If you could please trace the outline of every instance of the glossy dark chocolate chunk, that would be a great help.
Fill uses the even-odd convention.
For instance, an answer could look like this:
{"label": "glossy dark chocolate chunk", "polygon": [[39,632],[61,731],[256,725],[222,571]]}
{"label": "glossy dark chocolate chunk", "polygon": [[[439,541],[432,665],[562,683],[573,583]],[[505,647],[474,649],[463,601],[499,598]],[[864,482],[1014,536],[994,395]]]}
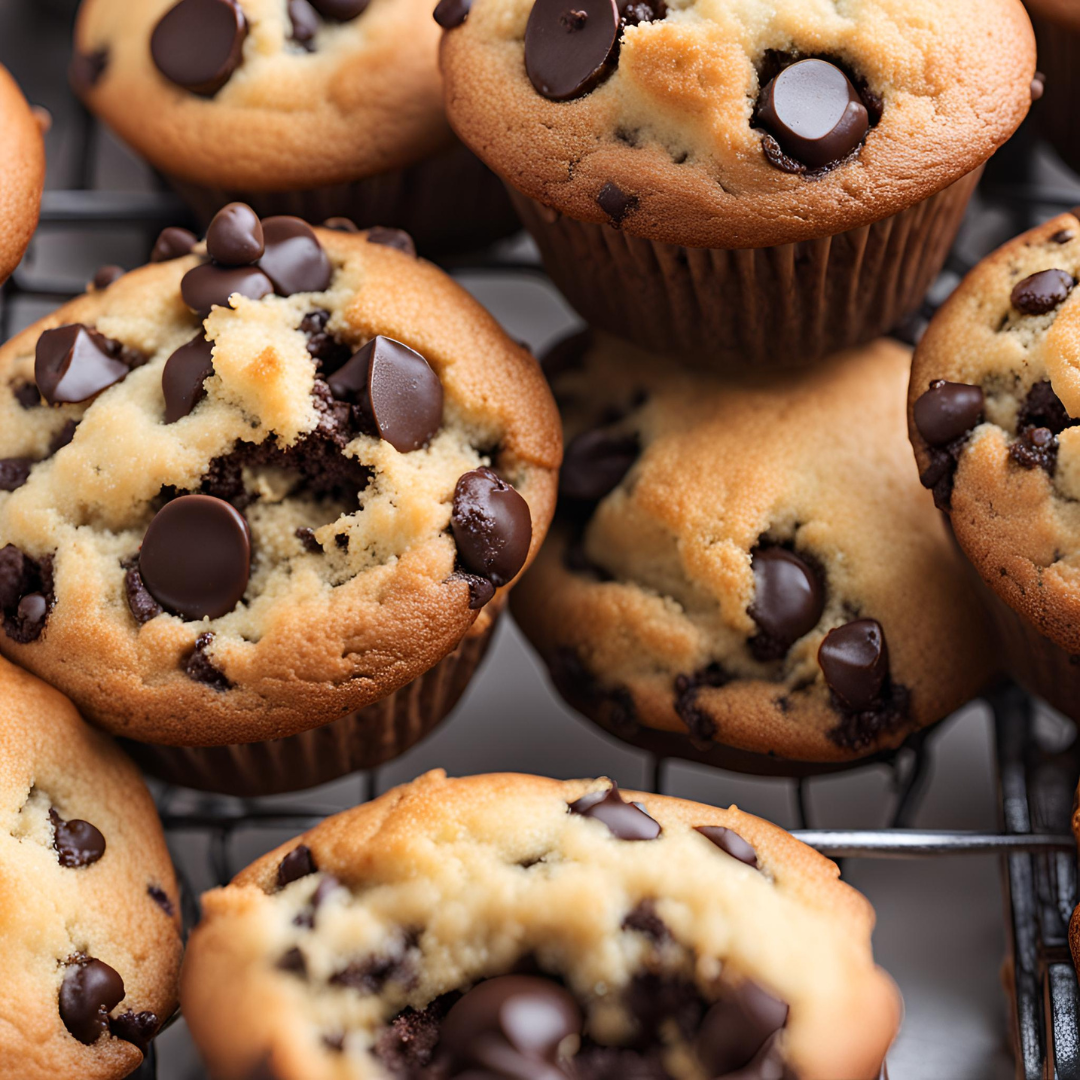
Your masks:
{"label": "glossy dark chocolate chunk", "polygon": [[201,330],[191,341],[174,351],[166,363],[162,375],[162,388],[165,404],[165,423],[171,424],[188,415],[206,394],[204,382],[214,374],[212,354],[213,342],[207,341]]}
{"label": "glossy dark chocolate chunk", "polygon": [[150,46],[152,59],[159,71],[172,82],[194,93],[210,96],[217,92],[228,80],[241,62],[243,45],[248,31],[246,20],[237,0],[181,0],[162,16],[152,32]]}
{"label": "glossy dark chocolate chunk", "polygon": [[851,710],[860,711],[868,709],[881,699],[883,689],[889,676],[889,656],[884,632],[880,623],[872,619],[859,619],[832,630],[824,639],[819,649],[818,660],[827,684],[841,704]]}
{"label": "glossy dark chocolate chunk", "polygon": [[198,241],[195,235],[187,229],[176,227],[166,227],[159,235],[150,254],[150,262],[154,263],[166,261],[181,257],[190,253]]}
{"label": "glossy dark chocolate chunk", "polygon": [[208,253],[217,264],[230,267],[248,266],[258,261],[264,253],[264,236],[261,220],[251,207],[241,202],[232,202],[217,212],[209,226],[206,239]]}
{"label": "glossy dark chocolate chunk", "polygon": [[1053,475],[1056,469],[1058,438],[1048,427],[1027,427],[1020,432],[1016,441],[1011,444],[1009,450],[1010,459],[1020,466],[1028,469],[1041,468]]}
{"label": "glossy dark chocolate chunk", "polygon": [[410,234],[404,230],[400,229],[384,227],[375,227],[368,230],[366,238],[367,242],[383,246],[388,246],[407,254],[415,257],[417,253],[414,241]]}
{"label": "glossy dark chocolate chunk", "polygon": [[628,195],[614,183],[609,181],[604,184],[596,197],[596,201],[601,210],[611,219],[611,223],[617,226],[638,206],[638,200],[636,196]]}
{"label": "glossy dark chocolate chunk", "polygon": [[22,457],[0,459],[0,490],[9,492],[17,490],[27,481],[34,463],[31,459]]}
{"label": "glossy dark chocolate chunk", "polygon": [[348,21],[358,17],[367,7],[370,0],[310,0],[318,12],[328,19],[339,21]]}
{"label": "glossy dark chocolate chunk", "polygon": [[924,440],[931,446],[944,446],[956,439],[966,435],[983,419],[984,395],[980,387],[967,384],[934,380],[927,391],[916,400],[913,410],[915,426]]}
{"label": "glossy dark chocolate chunk", "polygon": [[528,504],[514,489],[486,466],[460,476],[455,490],[451,520],[451,526],[460,561],[468,571],[487,578],[497,587],[501,587],[514,578],[524,565],[530,548],[532,533],[531,515]]}
{"label": "glossy dark chocolate chunk", "polygon": [[129,1010],[109,1021],[109,1030],[114,1037],[131,1043],[141,1050],[145,1055],[154,1036],[160,1026],[160,1022],[156,1014],[151,1011],[133,1012]]}
{"label": "glossy dark chocolate chunk", "polygon": [[307,966],[306,959],[302,951],[296,946],[286,951],[280,958],[275,966],[279,970],[305,978],[307,974]]}
{"label": "glossy dark chocolate chunk", "polygon": [[140,626],[161,614],[163,609],[147,590],[138,568],[138,556],[123,560],[121,564],[125,570],[125,593],[129,608],[136,621]]}
{"label": "glossy dark chocolate chunk", "polygon": [[723,826],[698,826],[695,830],[700,833],[722,851],[751,867],[758,868],[758,861],[754,848],[736,832]]}
{"label": "glossy dark chocolate chunk", "polygon": [[525,34],[525,61],[527,74],[535,89],[549,100],[564,101],[581,96],[597,85],[612,68],[616,54],[620,17],[615,0],[536,0],[529,17]]}
{"label": "glossy dark chocolate chunk", "polygon": [[423,356],[401,343],[390,338],[377,336],[364,345],[345,365],[329,377],[328,383],[335,398],[355,405],[377,434],[401,453],[411,452],[426,445],[442,425],[443,391],[440,380]]}
{"label": "glossy dark chocolate chunk", "polygon": [[310,51],[314,49],[313,40],[319,28],[319,20],[316,10],[308,0],[288,0],[287,9],[291,27],[291,38]]}
{"label": "glossy dark chocolate chunk", "polygon": [[23,409],[30,409],[40,406],[41,402],[41,396],[36,386],[32,383],[23,383],[13,388],[13,394],[16,400]]}
{"label": "glossy dark chocolate chunk", "polygon": [[288,853],[282,860],[279,866],[276,879],[277,887],[282,888],[293,882],[316,872],[318,868],[312,852],[308,846],[301,844]]}
{"label": "glossy dark chocolate chunk", "polygon": [[69,1032],[82,1043],[91,1045],[107,1031],[109,1023],[108,1014],[125,996],[123,980],[115,970],[100,960],[88,957],[78,957],[71,962],[62,982],[59,997],[59,1014]]}
{"label": "glossy dark chocolate chunk", "polygon": [[72,57],[68,72],[70,84],[77,94],[82,95],[89,91],[99,82],[107,67],[109,58],[108,51],[104,49],[100,49],[87,53],[76,50]]}
{"label": "glossy dark chocolate chunk", "polygon": [[466,21],[471,5],[471,0],[440,0],[433,11],[433,16],[438,25],[448,30],[458,27]]}
{"label": "glossy dark chocolate chunk", "polygon": [[102,290],[107,288],[125,274],[124,268],[110,263],[99,268],[96,272],[91,282],[92,286],[95,290]]}
{"label": "glossy dark chocolate chunk", "polygon": [[359,228],[352,219],[344,216],[333,216],[323,221],[321,227],[329,230],[348,233],[359,233]]}
{"label": "glossy dark chocolate chunk", "polygon": [[818,572],[799,556],[783,547],[772,546],[757,549],[752,556],[752,568],[755,584],[755,593],[749,612],[759,629],[759,636],[750,643],[755,656],[761,660],[779,659],[785,655],[792,644],[815,627],[820,619],[825,603],[824,591]]}
{"label": "glossy dark chocolate chunk", "polygon": [[632,803],[626,803],[622,798],[617,785],[613,784],[605,791],[591,793],[568,805],[572,813],[602,821],[616,838],[626,841],[645,841],[657,839],[661,832],[661,826],[642,809]]}
{"label": "glossy dark chocolate chunk", "polygon": [[36,347],[35,380],[41,394],[50,404],[77,403],[89,400],[108,387],[122,380],[129,372],[129,368],[114,355],[111,341],[83,324],[69,324],[42,332]]}
{"label": "glossy dark chocolate chunk", "polygon": [[469,591],[469,610],[481,610],[495,595],[495,586],[487,578],[472,574],[457,572],[451,577],[466,581]]}
{"label": "glossy dark chocolate chunk", "polygon": [[233,688],[233,684],[222,670],[216,667],[209,655],[209,650],[213,643],[215,635],[211,632],[204,632],[197,636],[194,649],[184,662],[183,669],[188,678],[219,692],[223,692]]}
{"label": "glossy dark chocolate chunk", "polygon": [[1050,238],[1052,242],[1061,245],[1068,243],[1075,238],[1075,232],[1070,229],[1062,229],[1057,232]]}
{"label": "glossy dark chocolate chunk", "polygon": [[139,570],[146,588],[163,608],[186,619],[218,618],[232,610],[243,597],[249,579],[251,546],[247,523],[243,516],[227,502],[205,495],[183,495],[166,504],[156,515],[145,534],[139,558]]}
{"label": "glossy dark chocolate chunk", "polygon": [[620,4],[620,15],[624,26],[635,26],[651,22],[663,20],[667,14],[667,8],[664,0],[632,0]]}
{"label": "glossy dark chocolate chunk", "polygon": [[332,274],[331,264],[311,227],[299,218],[288,216],[274,216],[262,221],[265,249],[258,266],[272,282],[274,290],[281,296],[290,296],[296,293],[324,291],[329,285]]}
{"label": "glossy dark chocolate chunk", "polygon": [[587,501],[594,501],[604,498],[621,482],[640,454],[640,445],[636,435],[615,433],[599,429],[580,433],[566,447],[559,482],[560,494],[565,498]]}
{"label": "glossy dark chocolate chunk", "polygon": [[734,991],[711,1007],[701,1023],[696,1042],[697,1054],[711,1076],[724,1076],[746,1067],[758,1054],[771,1037],[787,1023],[789,1007],[750,981],[745,981]]}
{"label": "glossy dark chocolate chunk", "polygon": [[1020,312],[1027,315],[1038,315],[1048,313],[1060,305],[1069,295],[1076,283],[1071,275],[1061,269],[1050,269],[1032,275],[1018,282],[1011,292],[1011,303]]}
{"label": "glossy dark chocolate chunk", "polygon": [[212,263],[204,263],[190,269],[181,280],[181,294],[188,307],[205,319],[214,306],[228,307],[230,296],[237,293],[252,300],[258,300],[274,292],[274,287],[269,277],[256,266],[230,268],[218,266]]}
{"label": "glossy dark chocolate chunk", "polygon": [[27,644],[39,638],[45,626],[53,596],[52,557],[32,558],[13,545],[9,544],[0,549],[0,612],[3,616],[3,628],[8,637],[20,644]]}
{"label": "glossy dark chocolate chunk", "polygon": [[766,85],[759,100],[756,118],[776,140],[783,152],[811,169],[820,168],[843,159],[861,143],[870,126],[868,112],[856,88],[838,67],[821,59],[807,59],[788,66]]}
{"label": "glossy dark chocolate chunk", "polygon": [[50,809],[50,820],[54,829],[53,845],[57,852],[61,866],[68,868],[78,868],[90,865],[96,862],[105,854],[106,842],[102,833],[91,823],[78,819],[64,821],[55,809]]}

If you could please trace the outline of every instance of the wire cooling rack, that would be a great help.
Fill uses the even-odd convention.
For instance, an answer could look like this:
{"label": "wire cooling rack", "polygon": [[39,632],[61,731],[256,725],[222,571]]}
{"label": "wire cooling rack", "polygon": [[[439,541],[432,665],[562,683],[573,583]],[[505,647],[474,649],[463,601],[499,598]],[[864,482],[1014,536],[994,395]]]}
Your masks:
{"label": "wire cooling rack", "polygon": [[[889,826],[881,829],[825,830],[812,828],[807,798],[812,779],[796,781],[797,837],[832,858],[923,859],[962,854],[1000,855],[1010,955],[1006,968],[1014,1009],[1012,1039],[1022,1080],[1080,1080],[1080,989],[1068,949],[1067,925],[1078,898],[1076,846],[1070,828],[1073,795],[1080,772],[1080,740],[1049,740],[1038,731],[1031,698],[1016,686],[1004,685],[987,696],[994,715],[1000,826],[997,833],[916,830],[909,827],[928,780],[927,744],[933,733],[922,733],[885,759],[892,773],[895,798]],[[271,799],[238,799],[193,793],[155,784],[155,798],[172,848],[195,836],[205,849],[204,878],[224,885],[247,860],[236,858],[239,836],[296,834],[312,827],[335,809]],[[81,110],[65,135],[74,147],[74,168],[67,187],[44,194],[39,238],[59,229],[113,234],[124,230],[145,236],[146,250],[162,226],[184,223],[186,213],[176,197],[163,190],[137,193],[103,190],[92,187],[98,134],[94,121]],[[1078,201],[1075,190],[1032,182],[1028,171],[1033,137],[1024,131],[1000,156],[977,197],[968,220],[993,222],[993,229],[973,230],[993,235],[962,254],[956,250],[922,310],[896,333],[912,342],[973,260],[1005,238]],[[24,263],[0,290],[0,341],[8,337],[19,305],[61,302],[83,291],[86,283],[36,271],[33,247]],[[537,262],[493,253],[447,267],[504,274],[542,272]],[[198,889],[190,875],[190,859],[176,857],[185,935],[198,920]],[[377,775],[358,775],[356,799],[363,802],[379,790]],[[154,1046],[134,1075],[140,1080],[158,1077]],[[653,760],[652,790],[664,792],[667,761]]]}

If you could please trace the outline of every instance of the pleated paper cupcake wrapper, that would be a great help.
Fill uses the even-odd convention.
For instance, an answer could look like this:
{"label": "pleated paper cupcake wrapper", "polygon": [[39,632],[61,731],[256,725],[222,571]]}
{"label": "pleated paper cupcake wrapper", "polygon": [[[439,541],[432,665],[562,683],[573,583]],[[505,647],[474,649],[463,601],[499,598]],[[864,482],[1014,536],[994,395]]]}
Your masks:
{"label": "pleated paper cupcake wrapper", "polygon": [[1080,99],[1080,33],[1052,22],[1031,12],[1032,22],[1035,29],[1038,47],[1038,66],[1046,77],[1044,97],[1032,107],[1032,116],[1038,127],[1065,162],[1075,170],[1080,171],[1080,115],[1077,110],[1077,103]]}
{"label": "pleated paper cupcake wrapper", "polygon": [[834,351],[879,337],[917,309],[943,266],[982,170],[977,170],[928,199],[877,223],[822,239],[757,249],[692,248],[650,241],[605,224],[584,223],[557,214],[515,191],[510,192],[518,213],[539,246],[547,272],[577,311],[590,323],[653,351],[676,352],[689,364],[732,371],[805,366]]}
{"label": "pleated paper cupcake wrapper", "polygon": [[402,228],[411,234],[421,254],[440,254],[476,250],[518,230],[521,226],[501,182],[459,142],[450,149],[404,169],[378,174],[347,183],[297,191],[272,192],[233,190],[196,185],[168,175],[165,179],[188,205],[204,229],[220,207],[234,201],[248,202],[261,217],[283,214],[294,215],[317,225],[334,216],[348,217],[360,227],[383,226]]}
{"label": "pleated paper cupcake wrapper", "polygon": [[167,782],[222,794],[250,797],[296,791],[319,785],[360,770],[377,767],[397,757],[426,737],[454,708],[488,649],[498,619],[493,617],[486,629],[463,639],[457,648],[431,669],[387,697],[329,724],[282,739],[214,747],[172,747],[121,740],[123,746],[144,770]]}

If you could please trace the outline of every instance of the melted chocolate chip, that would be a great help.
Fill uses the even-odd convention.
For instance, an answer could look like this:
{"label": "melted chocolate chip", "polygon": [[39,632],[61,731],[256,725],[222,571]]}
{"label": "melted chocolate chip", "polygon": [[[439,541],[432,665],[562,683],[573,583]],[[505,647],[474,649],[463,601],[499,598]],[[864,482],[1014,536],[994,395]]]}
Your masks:
{"label": "melted chocolate chip", "polygon": [[1070,274],[1060,269],[1050,269],[1032,275],[1019,282],[1013,289],[1011,295],[1011,304],[1024,315],[1041,315],[1053,310],[1065,301],[1076,283]]}
{"label": "melted chocolate chip", "polygon": [[740,861],[753,868],[758,869],[758,860],[754,848],[737,833],[727,827],[719,826],[698,826],[695,830],[700,833],[722,851]]}
{"label": "melted chocolate chip", "polygon": [[1018,412],[1017,425],[1018,430],[1031,427],[1045,427],[1055,434],[1059,434],[1068,427],[1074,426],[1079,422],[1070,416],[1054,391],[1050,382],[1043,380],[1032,385]]}
{"label": "melted chocolate chip", "polygon": [[124,276],[125,272],[123,268],[116,265],[109,264],[101,267],[97,270],[91,282],[93,289],[98,290],[103,290]]}
{"label": "melted chocolate chip", "polygon": [[644,841],[656,839],[662,831],[660,825],[643,810],[633,803],[626,803],[622,798],[617,786],[613,784],[605,791],[590,793],[568,805],[572,813],[602,821],[617,839],[627,841]]}
{"label": "melted chocolate chip", "polygon": [[816,626],[823,612],[825,600],[820,574],[811,564],[785,548],[774,546],[758,548],[752,555],[752,568],[755,584],[754,598],[748,611],[760,631],[749,643],[753,655],[760,661],[776,660],[786,655],[792,645]]}
{"label": "melted chocolate chip", "polygon": [[655,942],[660,943],[671,940],[670,932],[666,925],[657,913],[655,903],[651,900],[646,899],[638,903],[625,917],[621,925],[621,929],[635,931],[643,934]]}
{"label": "melted chocolate chip", "polygon": [[319,28],[319,19],[316,11],[308,0],[288,0],[287,9],[291,27],[291,38],[309,51],[314,51],[313,40]]}
{"label": "melted chocolate chip", "polygon": [[81,868],[95,863],[104,855],[106,848],[106,841],[102,833],[91,823],[78,819],[63,821],[55,809],[50,808],[49,815],[54,831],[53,845],[58,854],[60,865],[66,868]]}
{"label": "melted chocolate chip", "polygon": [[138,568],[138,556],[124,560],[121,564],[125,571],[125,593],[130,611],[138,624],[142,625],[161,614],[164,610],[147,589]]}
{"label": "melted chocolate chip", "polygon": [[934,380],[927,391],[916,400],[913,410],[915,426],[924,440],[931,446],[944,447],[956,439],[965,438],[982,419],[984,406],[984,394],[980,387],[967,384]]}
{"label": "melted chocolate chip", "polygon": [[381,992],[387,984],[393,982],[406,987],[415,981],[416,973],[412,962],[403,949],[395,955],[372,957],[352,963],[330,977],[329,981],[333,985],[349,988],[364,994],[376,994]]}
{"label": "melted chocolate chip", "polygon": [[593,502],[603,498],[619,485],[640,454],[640,444],[635,434],[621,434],[597,429],[579,434],[566,447],[559,483],[560,493],[564,498]]}
{"label": "melted chocolate chip", "polygon": [[68,419],[64,424],[56,433],[50,443],[49,451],[49,455],[52,456],[71,442],[73,438],[78,425],[77,421]]}
{"label": "melted chocolate chip", "polygon": [[0,549],[0,612],[3,616],[3,628],[8,637],[19,644],[27,644],[37,639],[44,629],[53,600],[52,556],[47,556],[39,560],[32,559],[12,544]]}
{"label": "melted chocolate chip", "polygon": [[625,193],[614,183],[609,181],[604,184],[596,197],[597,204],[604,213],[608,215],[613,225],[617,226],[621,225],[623,221],[638,205],[637,197]]}
{"label": "melted chocolate chip", "polygon": [[[361,230],[351,218],[340,216],[334,216],[327,219],[323,222],[321,227],[329,230],[347,233],[357,233]],[[393,232],[398,230],[388,230],[386,231]]]}
{"label": "melted chocolate chip", "polygon": [[35,381],[42,395],[50,404],[77,403],[87,401],[124,378],[131,370],[117,355],[117,344],[99,333],[81,324],[69,324],[42,332],[36,345]]}
{"label": "melted chocolate chip", "polygon": [[453,579],[462,580],[467,584],[469,591],[469,610],[480,610],[495,596],[495,586],[487,578],[476,575],[458,572],[450,576]]}
{"label": "melted chocolate chip", "polygon": [[258,266],[270,280],[277,294],[286,297],[303,292],[322,292],[328,287],[332,276],[331,264],[311,227],[299,218],[287,216],[275,216],[262,221],[265,249]]}
{"label": "melted chocolate chip", "polygon": [[882,734],[895,731],[908,723],[910,716],[910,690],[890,679],[882,691],[881,699],[865,710],[853,710],[846,708],[837,696],[833,694],[833,704],[841,715],[838,724],[826,733],[829,739],[838,746],[853,752],[860,752],[877,743]]}
{"label": "melted chocolate chip", "polygon": [[167,893],[160,887],[156,885],[148,885],[147,892],[150,897],[161,909],[165,914],[171,918],[175,916],[175,908]]}
{"label": "melted chocolate chip", "polygon": [[415,257],[417,253],[414,241],[410,234],[402,229],[382,227],[375,227],[368,230],[366,238],[368,243],[391,247],[405,254]]}
{"label": "melted chocolate chip", "polygon": [[697,703],[697,694],[702,687],[720,688],[731,681],[731,677],[719,664],[715,662],[689,676],[685,675],[677,676],[675,682],[676,697],[674,703],[675,712],[684,722],[693,741],[705,746],[710,743],[715,733],[715,723],[711,715]]}
{"label": "melted chocolate chip", "polygon": [[150,262],[155,263],[172,260],[190,254],[198,241],[195,235],[187,229],[176,227],[166,227],[159,235],[150,254]]}
{"label": "melted chocolate chip", "polygon": [[604,688],[596,679],[573,649],[563,647],[557,650],[548,660],[549,673],[557,690],[570,705],[587,715],[606,708],[608,723],[617,730],[628,733],[637,727],[637,716],[633,696],[626,687]]}
{"label": "melted chocolate chip", "polygon": [[307,964],[303,952],[296,946],[286,951],[274,966],[279,970],[305,978],[307,974]]}
{"label": "melted chocolate chip", "polygon": [[466,21],[471,5],[471,0],[440,0],[433,11],[433,16],[438,25],[447,30],[453,29],[461,25]]}
{"label": "melted chocolate chip", "polygon": [[429,1065],[439,1040],[441,1024],[450,1008],[460,995],[452,993],[438,997],[421,1010],[407,1008],[392,1019],[388,1027],[379,1034],[374,1049],[375,1055],[393,1076],[414,1077],[417,1071]]}
{"label": "melted chocolate chip", "polygon": [[107,49],[100,49],[87,53],[75,51],[72,57],[68,73],[71,86],[78,95],[84,95],[98,83],[106,70],[108,63],[109,55]]}
{"label": "melted chocolate chip", "polygon": [[237,0],[181,0],[162,16],[152,32],[150,45],[153,62],[161,73],[172,82],[197,94],[212,96],[227,82],[241,62],[243,44],[248,32],[247,22]]}
{"label": "melted chocolate chip", "polygon": [[234,609],[246,591],[250,570],[251,542],[247,522],[240,513],[225,501],[199,494],[182,496],[166,504],[156,515],[145,534],[139,558],[139,570],[148,591],[167,610],[186,619],[218,618]]}
{"label": "melted chocolate chip", "polygon": [[1020,466],[1027,469],[1043,468],[1051,477],[1056,470],[1058,438],[1048,427],[1028,427],[1023,430],[1009,448],[1010,459]]}
{"label": "melted chocolate chip", "polygon": [[295,535],[306,552],[314,554],[322,554],[324,550],[315,536],[314,530],[309,527],[300,527],[295,530]]}
{"label": "melted chocolate chip", "polygon": [[324,375],[332,374],[342,367],[352,356],[352,348],[326,329],[331,315],[326,309],[317,309],[304,316],[299,329],[308,336],[307,348],[309,353],[315,361]]}
{"label": "melted chocolate chip", "polygon": [[26,483],[34,462],[28,458],[17,457],[15,458],[0,459],[0,491],[15,491]]}
{"label": "melted chocolate chip", "polygon": [[106,1032],[109,1024],[108,1012],[122,1000],[125,993],[123,981],[115,970],[100,960],[80,955],[70,961],[59,992],[59,1014],[69,1032],[82,1043],[90,1045]]}
{"label": "melted chocolate chip", "polygon": [[264,254],[264,236],[262,222],[251,207],[241,202],[232,202],[216,213],[209,226],[206,239],[208,253],[215,262],[223,266],[234,267],[249,266],[257,262]]}
{"label": "melted chocolate chip", "polygon": [[225,692],[234,686],[222,670],[216,667],[208,655],[208,651],[214,640],[214,633],[205,631],[196,638],[194,650],[186,659],[183,666],[184,673],[193,681],[207,686],[219,692]]}
{"label": "melted chocolate chip", "polygon": [[13,394],[21,407],[25,409],[29,409],[40,406],[41,402],[41,396],[36,386],[32,383],[23,383],[13,389]]}
{"label": "melted chocolate chip", "polygon": [[696,1040],[696,1052],[710,1075],[721,1076],[745,1068],[758,1054],[769,1039],[787,1023],[789,1007],[750,981],[745,981],[735,990],[711,1007],[705,1016]]}
{"label": "melted chocolate chip", "polygon": [[109,1030],[114,1037],[132,1043],[145,1055],[154,1036],[161,1025],[156,1014],[150,1011],[135,1013],[130,1010],[109,1021]]}
{"label": "melted chocolate chip", "polygon": [[317,872],[318,868],[312,852],[308,846],[301,844],[288,853],[282,860],[278,869],[276,879],[277,888],[281,889],[295,881]]}
{"label": "melted chocolate chip", "polygon": [[181,279],[181,294],[186,305],[204,319],[215,306],[228,307],[230,297],[235,294],[254,300],[259,300],[274,292],[273,284],[268,276],[255,266],[228,268],[209,263],[204,263],[190,269]]}
{"label": "melted chocolate chip", "polygon": [[862,142],[870,126],[868,111],[855,87],[841,69],[825,60],[811,58],[789,65],[766,85],[759,100],[756,115],[758,121],[773,137],[786,155],[812,169],[821,168],[842,160]]}
{"label": "melted chocolate chip", "polygon": [[468,571],[487,578],[498,588],[514,578],[524,565],[530,548],[532,533],[531,516],[528,504],[514,489],[488,468],[483,467],[466,473],[459,479],[455,490],[451,520],[451,526],[460,560]]}
{"label": "melted chocolate chip", "polygon": [[539,93],[550,100],[563,101],[578,97],[593,89],[612,69],[617,53],[620,19],[615,0],[536,0],[529,17],[525,34],[525,63],[530,82]]}
{"label": "melted chocolate chip", "polygon": [[369,0],[311,0],[313,5],[325,18],[340,21],[349,21],[357,17],[367,8]]}
{"label": "melted chocolate chip", "polygon": [[818,661],[828,686],[844,707],[854,711],[868,710],[882,699],[882,692],[889,677],[889,656],[884,631],[880,623],[872,619],[858,619],[830,631],[819,647]]}
{"label": "melted chocolate chip", "polygon": [[177,349],[168,359],[162,373],[162,388],[165,405],[165,424],[171,424],[188,415],[206,394],[204,382],[214,374],[212,354],[213,342],[207,341],[201,329],[191,341]]}

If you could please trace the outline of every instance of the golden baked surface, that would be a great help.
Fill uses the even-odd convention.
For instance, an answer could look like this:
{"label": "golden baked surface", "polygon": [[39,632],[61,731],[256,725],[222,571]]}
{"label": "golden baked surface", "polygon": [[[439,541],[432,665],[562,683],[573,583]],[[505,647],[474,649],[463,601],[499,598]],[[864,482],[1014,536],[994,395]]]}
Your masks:
{"label": "golden baked surface", "polygon": [[[326,822],[254,863],[228,886],[203,897],[204,919],[189,943],[182,983],[183,1011],[210,1071],[221,1080],[244,1080],[258,1062],[267,1062],[280,1080],[387,1079],[395,1032],[385,1026],[405,1009],[423,1011],[445,993],[464,990],[532,958],[542,972],[561,977],[586,1014],[585,1044],[626,1045],[636,1030],[624,993],[645,974],[658,986],[688,986],[708,1004],[750,980],[791,1008],[778,1048],[802,1080],[875,1079],[899,1021],[900,998],[888,977],[874,966],[869,943],[874,914],[865,899],[839,880],[837,867],[777,827],[733,808],[722,810],[673,798],[624,791],[663,829],[657,840],[619,840],[603,822],[567,811],[569,802],[609,787],[610,781],[559,781],[507,773],[450,780],[439,770]],[[756,852],[757,869],[715,847],[693,828],[710,824],[734,829]],[[681,1080],[703,1075],[674,1025],[661,1036],[665,1065]],[[300,844],[307,847],[315,871],[280,888],[279,868]],[[363,988],[333,976],[345,970],[384,972]]]}
{"label": "golden baked surface", "polygon": [[[538,201],[581,221],[609,222],[596,199],[609,182],[637,202],[620,224],[629,233],[658,241],[704,247],[760,247],[830,235],[880,220],[927,198],[984,162],[1016,129],[1029,108],[1036,49],[1030,24],[1020,0],[983,0],[976,12],[969,0],[709,0],[672,0],[665,19],[625,28],[613,73],[589,94],[569,101],[550,101],[536,92],[525,71],[524,37],[532,0],[475,0],[464,25],[445,33],[441,54],[448,118],[464,142],[511,185]],[[777,170],[763,155],[761,131],[750,125],[761,86],[759,71],[771,53],[838,59],[882,102],[882,116],[857,154],[818,180]]]}
{"label": "golden baked surface", "polygon": [[[989,650],[960,563],[929,495],[919,485],[905,437],[904,395],[910,350],[884,339],[844,354],[806,374],[789,375],[783,383],[724,383],[643,354],[611,338],[598,337],[579,363],[552,378],[563,414],[567,445],[563,492],[584,432],[637,445],[628,468],[609,493],[562,507],[548,542],[511,601],[516,619],[549,666],[556,685],[573,705],[625,739],[645,739],[656,732],[678,736],[679,754],[706,756],[724,746],[801,761],[844,761],[900,744],[913,730],[938,721],[977,693],[990,672]],[[827,633],[866,618],[880,623],[887,651],[884,682],[868,701],[851,709],[834,694],[818,655]],[[762,597],[751,562],[779,553],[796,554],[820,589],[820,604],[769,641],[769,621],[755,613]]]}
{"label": "golden baked surface", "polygon": [[[142,1023],[149,1032],[175,1010],[181,954],[178,889],[154,805],[135,767],[107,739],[84,723],[67,700],[33,676],[0,659],[0,961],[4,974],[0,989],[0,1075],[21,1080],[54,1080],[65,1077],[105,1080],[126,1076],[142,1061],[138,1047],[118,1036],[138,1013],[154,1013]],[[79,966],[78,959],[92,958],[107,964],[122,978],[124,996],[108,1010],[112,1032],[99,1031],[91,1043],[76,1039],[60,1013],[61,986]],[[104,839],[103,855],[99,844],[65,845],[65,831],[79,821],[90,823]],[[67,1014],[77,1028],[77,1015]]]}
{"label": "golden baked surface", "polygon": [[45,171],[45,160],[41,129],[17,85],[5,69],[0,66],[0,143],[4,148],[0,171],[0,283],[7,279],[22,257],[37,224]]}

